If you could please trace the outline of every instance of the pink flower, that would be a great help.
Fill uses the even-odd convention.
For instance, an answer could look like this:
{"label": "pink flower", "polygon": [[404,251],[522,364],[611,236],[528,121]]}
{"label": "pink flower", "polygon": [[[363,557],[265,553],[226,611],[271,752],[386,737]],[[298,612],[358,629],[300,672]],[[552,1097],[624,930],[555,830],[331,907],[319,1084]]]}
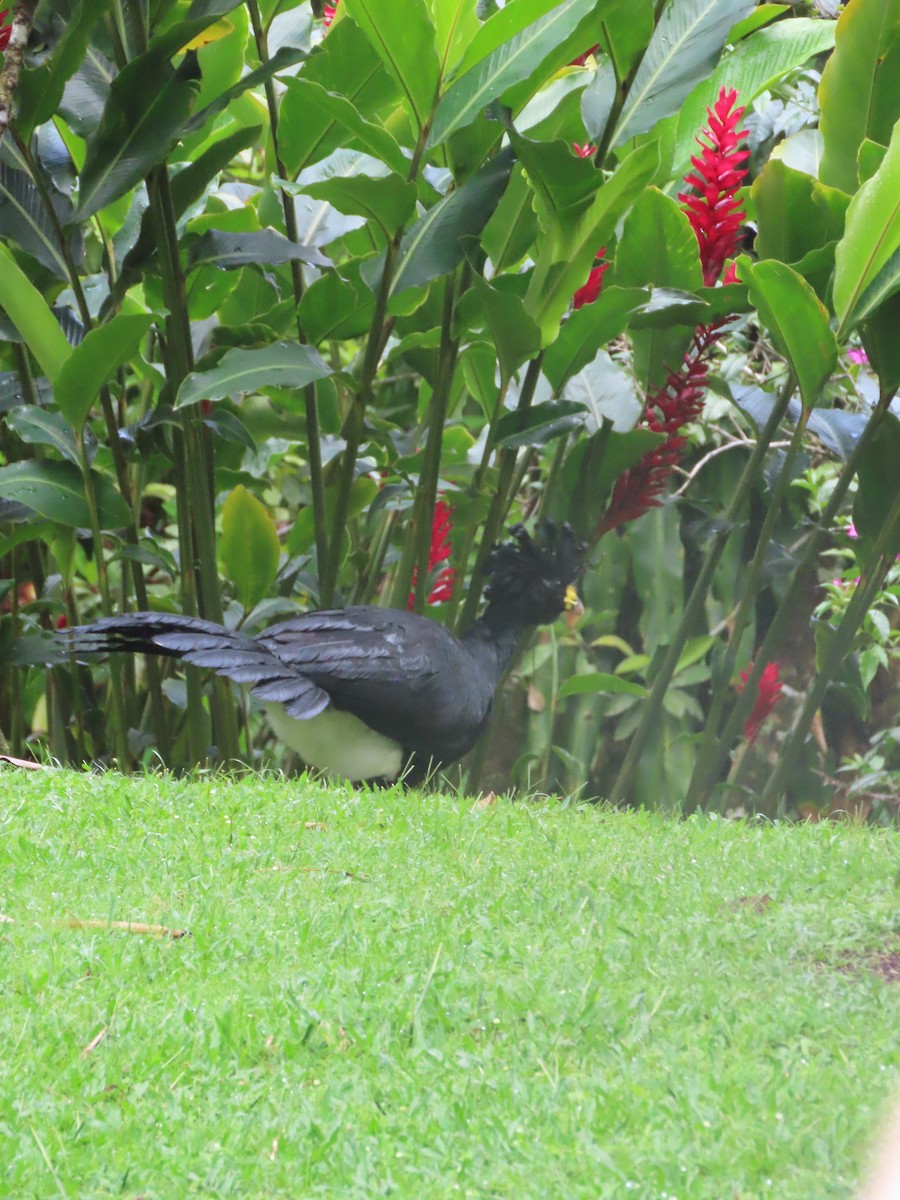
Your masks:
{"label": "pink flower", "polygon": [[5,24],[9,14],[9,10],[0,10],[0,52],[5,50],[9,42],[11,34],[11,25]]}
{"label": "pink flower", "polygon": [[583,159],[591,157],[596,153],[597,147],[589,143],[580,146],[578,143],[573,143],[573,147],[578,157]]}
{"label": "pink flower", "polygon": [[[750,745],[754,742],[762,725],[771,713],[782,695],[782,684],[779,678],[780,663],[771,662],[766,664],[758,684],[758,693],[752,710],[744,725],[744,735]],[[750,668],[741,672],[741,682],[737,691],[742,691],[752,671],[752,663]]]}
{"label": "pink flower", "polygon": [[852,348],[848,350],[848,357],[852,363],[861,365],[869,362],[866,350],[865,349],[859,348]]}
{"label": "pink flower", "polygon": [[[429,577],[440,564],[450,559],[451,547],[449,536],[453,528],[452,517],[452,507],[440,497],[435,504],[428,562],[428,571]],[[455,568],[448,564],[439,571],[427,596],[427,603],[433,605],[449,601],[452,597],[455,580]],[[408,601],[408,609],[414,608],[418,572],[416,567],[413,573],[412,584]]]}
{"label": "pink flower", "polygon": [[603,276],[611,264],[602,260],[606,250],[605,245],[600,250],[595,260],[595,264],[590,270],[587,282],[573,294],[573,308],[577,310],[583,306],[594,302],[598,297],[602,288]]}
{"label": "pink flower", "polygon": [[335,0],[335,4],[325,4],[323,10],[323,20],[326,29],[329,28],[335,17],[339,0]]}
{"label": "pink flower", "polygon": [[738,148],[738,140],[746,135],[746,131],[736,128],[746,108],[734,108],[738,92],[722,88],[713,110],[708,108],[708,125],[703,134],[710,144],[698,138],[702,153],[690,159],[695,170],[685,177],[685,183],[696,189],[695,193],[678,193],[699,242],[704,284],[711,287],[719,277],[726,260],[734,254],[738,246],[740,227],[746,217],[736,194],[747,174],[747,169],[742,165],[749,156],[749,151]]}

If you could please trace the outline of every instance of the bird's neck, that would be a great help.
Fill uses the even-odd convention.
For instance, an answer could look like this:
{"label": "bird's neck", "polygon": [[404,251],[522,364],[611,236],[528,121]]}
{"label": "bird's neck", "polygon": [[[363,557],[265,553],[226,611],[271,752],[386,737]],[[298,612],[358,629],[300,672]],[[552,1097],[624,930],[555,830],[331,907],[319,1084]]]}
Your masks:
{"label": "bird's neck", "polygon": [[508,668],[513,658],[519,641],[527,626],[516,620],[514,615],[496,606],[489,605],[481,617],[473,623],[462,639],[465,645],[471,650],[479,647],[479,658],[483,661],[487,656],[490,667],[496,679],[500,678]]}

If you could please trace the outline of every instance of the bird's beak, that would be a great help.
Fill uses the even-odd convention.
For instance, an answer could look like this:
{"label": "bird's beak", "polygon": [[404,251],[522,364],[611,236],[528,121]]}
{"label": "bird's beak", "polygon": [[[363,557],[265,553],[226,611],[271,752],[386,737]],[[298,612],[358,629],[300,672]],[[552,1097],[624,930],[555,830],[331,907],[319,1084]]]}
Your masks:
{"label": "bird's beak", "polygon": [[574,586],[571,583],[566,589],[564,599],[564,607],[567,614],[574,618],[578,618],[584,614],[584,606]]}

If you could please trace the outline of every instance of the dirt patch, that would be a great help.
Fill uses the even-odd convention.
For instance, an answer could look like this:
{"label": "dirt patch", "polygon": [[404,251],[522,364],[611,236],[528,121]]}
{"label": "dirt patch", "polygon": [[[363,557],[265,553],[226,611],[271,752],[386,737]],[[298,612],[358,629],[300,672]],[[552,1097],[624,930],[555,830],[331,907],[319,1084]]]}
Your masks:
{"label": "dirt patch", "polygon": [[891,950],[875,951],[871,950],[855,952],[847,955],[839,968],[842,973],[851,974],[857,974],[864,970],[871,971],[887,982],[900,984],[900,947]]}

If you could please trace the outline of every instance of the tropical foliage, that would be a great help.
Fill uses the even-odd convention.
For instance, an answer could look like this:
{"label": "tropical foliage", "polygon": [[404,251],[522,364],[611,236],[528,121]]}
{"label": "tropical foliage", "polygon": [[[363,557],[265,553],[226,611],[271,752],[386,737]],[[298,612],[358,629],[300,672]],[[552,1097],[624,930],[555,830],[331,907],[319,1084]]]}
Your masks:
{"label": "tropical foliage", "polygon": [[[224,681],[116,662],[100,673],[56,661],[46,631],[128,606],[177,608],[252,629],[291,609],[351,602],[411,605],[453,625],[470,621],[480,602],[485,556],[511,519],[568,519],[591,549],[582,619],[530,647],[468,776],[668,806],[747,805],[763,769],[767,810],[826,795],[821,782],[850,750],[831,735],[828,713],[852,714],[867,737],[873,697],[897,669],[892,566],[900,548],[900,421],[890,410],[900,379],[900,131],[900,0],[850,0],[837,22],[812,8],[731,0],[406,0],[399,4],[208,0],[17,5],[0,78],[0,368],[0,655],[0,725],[14,753],[46,733],[49,751],[65,760],[256,761],[268,748],[258,715]],[[824,552],[853,551],[855,565],[826,605],[834,570]],[[877,717],[880,747],[897,712]],[[843,534],[852,507],[857,539]]]}

